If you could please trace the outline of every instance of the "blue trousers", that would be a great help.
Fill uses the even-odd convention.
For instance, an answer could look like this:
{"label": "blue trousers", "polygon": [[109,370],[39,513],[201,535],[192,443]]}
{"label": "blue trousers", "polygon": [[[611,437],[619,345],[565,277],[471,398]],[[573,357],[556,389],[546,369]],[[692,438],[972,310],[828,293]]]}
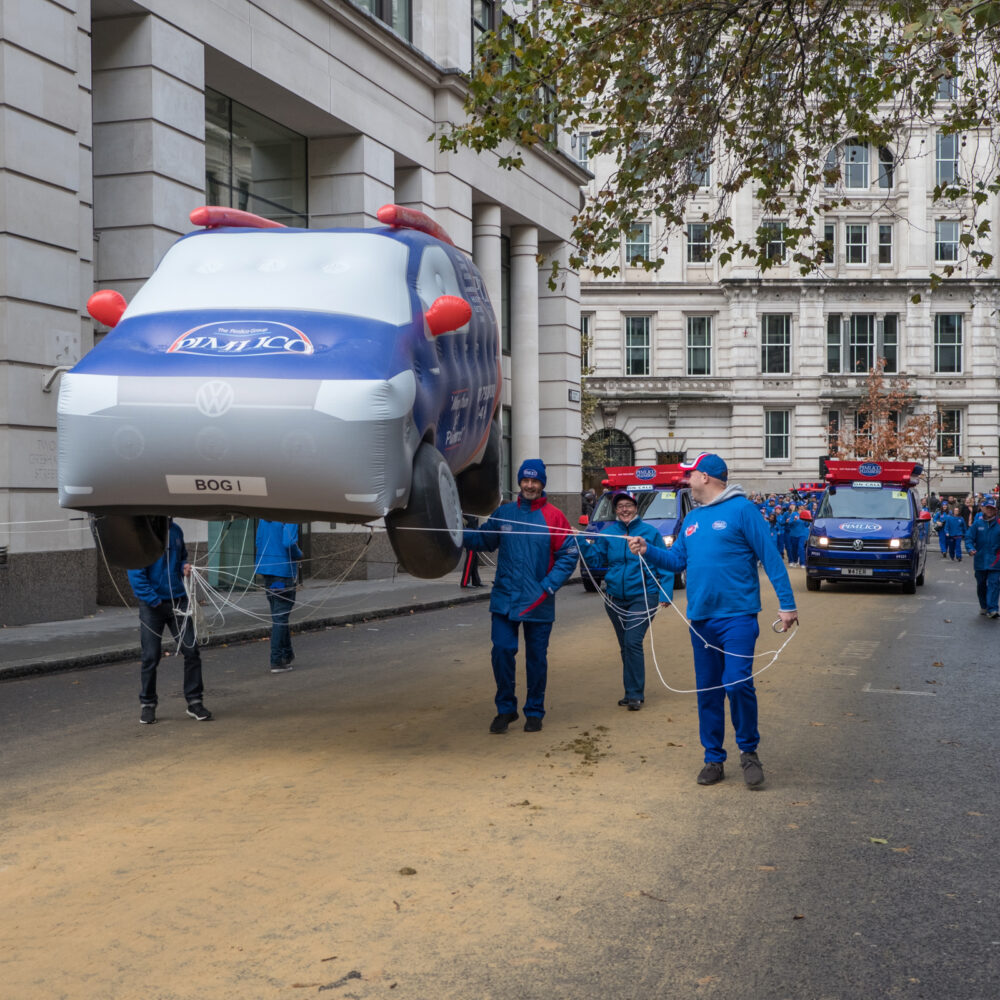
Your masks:
{"label": "blue trousers", "polygon": [[289,617],[295,603],[296,589],[294,586],[286,589],[267,588],[266,592],[271,614],[272,625],[270,641],[270,662],[273,667],[291,660],[294,656],[292,648],[289,624]]}
{"label": "blue trousers", "polygon": [[942,531],[938,532],[938,536],[941,554],[943,555],[947,555],[947,537],[943,529]]}
{"label": "blue trousers", "polygon": [[660,602],[656,593],[644,597],[622,600],[609,598],[606,608],[619,644],[623,668],[624,695],[627,700],[644,700],[644,690],[645,674],[643,644],[650,622],[650,614],[655,614]]}
{"label": "blue trousers", "polygon": [[1000,570],[978,570],[974,570],[977,588],[977,596],[981,608],[991,612],[997,612],[1000,599]]}
{"label": "blue trousers", "polygon": [[[751,677],[754,667],[753,654],[759,629],[756,615],[742,615],[736,617],[708,619],[694,621],[691,635],[698,695],[699,732],[706,762],[725,760],[727,755],[724,747],[725,727],[725,702],[728,694],[731,718],[739,750],[747,752],[755,751],[759,742],[757,702],[755,688]],[[721,649],[705,649],[705,642]]]}
{"label": "blue trousers", "polygon": [[949,557],[961,561],[962,557],[962,535],[954,535],[952,536],[947,536],[947,553]]}
{"label": "blue trousers", "polygon": [[547,650],[550,634],[553,626],[552,622],[515,621],[494,612],[492,616],[491,636],[492,646],[492,664],[497,690],[495,700],[497,713],[515,713],[518,707],[515,689],[515,660],[518,647],[518,628],[523,625],[526,665],[526,695],[523,706],[524,716],[544,717],[544,700],[547,676]]}

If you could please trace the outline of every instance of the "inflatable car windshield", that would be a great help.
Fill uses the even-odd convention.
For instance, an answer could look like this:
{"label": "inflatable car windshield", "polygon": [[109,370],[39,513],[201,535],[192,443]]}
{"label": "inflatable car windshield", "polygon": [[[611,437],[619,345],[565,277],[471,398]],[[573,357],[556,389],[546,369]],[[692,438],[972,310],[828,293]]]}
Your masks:
{"label": "inflatable car windshield", "polygon": [[396,554],[408,573],[437,577],[454,567],[461,551],[462,511],[487,514],[499,503],[499,341],[496,321],[479,271],[429,218],[411,210],[386,205],[378,215],[389,227],[363,230],[290,230],[245,213],[209,207],[192,212],[192,222],[208,227],[179,239],[128,306],[117,292],[95,292],[87,309],[113,330],[61,380],[58,423],[60,505],[94,513],[94,533],[110,563],[132,568],[148,565],[164,550],[168,515],[218,520],[236,514],[286,521],[328,520],[363,523],[383,516]]}

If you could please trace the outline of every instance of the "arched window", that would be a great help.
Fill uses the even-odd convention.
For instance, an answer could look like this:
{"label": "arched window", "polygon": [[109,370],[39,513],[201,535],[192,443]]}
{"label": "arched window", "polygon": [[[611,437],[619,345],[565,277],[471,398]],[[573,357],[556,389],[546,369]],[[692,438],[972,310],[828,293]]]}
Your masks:
{"label": "arched window", "polygon": [[590,436],[584,446],[583,480],[585,488],[593,488],[600,492],[600,485],[605,476],[604,467],[635,465],[635,449],[629,437],[622,431],[615,429],[600,429]]}
{"label": "arched window", "polygon": [[851,138],[830,150],[825,165],[825,188],[830,189],[840,186],[850,190],[891,190],[894,185],[895,162],[892,152],[885,146],[870,146],[856,138]]}

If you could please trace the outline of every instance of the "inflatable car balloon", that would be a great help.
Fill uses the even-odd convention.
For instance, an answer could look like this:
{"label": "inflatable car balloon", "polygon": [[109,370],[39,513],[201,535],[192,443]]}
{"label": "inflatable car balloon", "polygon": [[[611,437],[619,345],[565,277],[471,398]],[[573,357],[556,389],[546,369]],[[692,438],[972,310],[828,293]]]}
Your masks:
{"label": "inflatable car balloon", "polygon": [[93,316],[114,329],[62,379],[58,408],[60,505],[93,513],[95,535],[110,563],[133,568],[149,565],[164,549],[168,516],[223,519],[235,514],[289,522],[317,520],[364,523],[382,517],[402,567],[415,576],[437,577],[455,567],[461,551],[462,513],[487,514],[499,503],[501,436],[497,419],[501,382],[499,335],[484,281],[472,262],[426,215],[396,205],[379,211],[386,228],[313,230],[287,228],[238,210],[207,205],[191,214],[193,222],[203,227],[176,242],[128,306],[116,291],[98,291],[87,305]]}

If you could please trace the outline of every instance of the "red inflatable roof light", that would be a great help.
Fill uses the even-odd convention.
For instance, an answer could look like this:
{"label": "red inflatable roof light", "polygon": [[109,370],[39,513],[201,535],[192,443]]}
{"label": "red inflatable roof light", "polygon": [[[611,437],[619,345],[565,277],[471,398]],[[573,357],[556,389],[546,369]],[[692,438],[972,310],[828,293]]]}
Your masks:
{"label": "red inflatable roof light", "polygon": [[604,467],[608,477],[602,484],[611,487],[624,487],[638,484],[654,486],[679,486],[687,474],[678,464],[671,465],[655,465],[612,467]]}
{"label": "red inflatable roof light", "polygon": [[394,204],[388,204],[381,207],[377,212],[377,217],[383,224],[396,228],[405,228],[423,232],[452,246],[456,245],[443,227],[437,223],[424,213],[418,210]]}
{"label": "red inflatable roof light", "polygon": [[827,460],[826,483],[833,485],[841,485],[857,482],[866,482],[907,487],[916,485],[923,470],[921,463],[890,461],[879,462],[870,460]]}
{"label": "red inflatable roof light", "polygon": [[287,228],[282,224],[245,211],[221,206],[201,206],[190,213],[189,218],[192,224],[209,229],[223,227],[254,228]]}

